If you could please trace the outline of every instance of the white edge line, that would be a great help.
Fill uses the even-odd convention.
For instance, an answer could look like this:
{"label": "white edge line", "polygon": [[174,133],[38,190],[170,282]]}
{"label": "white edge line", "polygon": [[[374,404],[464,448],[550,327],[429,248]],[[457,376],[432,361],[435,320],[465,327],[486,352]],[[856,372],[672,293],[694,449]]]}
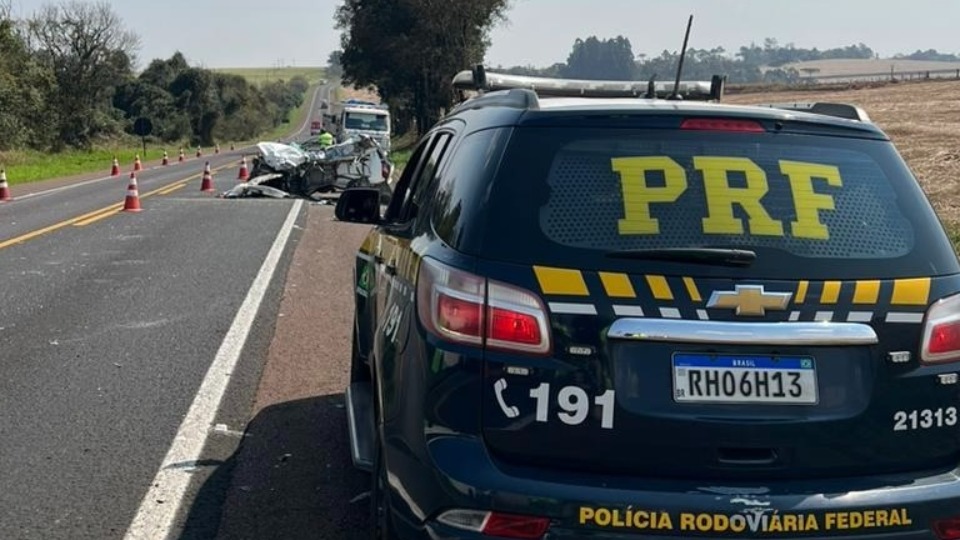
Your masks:
{"label": "white edge line", "polygon": [[222,400],[262,301],[269,286],[302,205],[303,200],[297,200],[291,209],[231,325],[164,459],[156,476],[152,481],[126,534],[124,539],[160,539],[169,536],[191,480],[191,473],[176,465],[184,463],[192,463],[199,459]]}
{"label": "white edge line", "polygon": [[24,194],[16,197],[17,200],[21,200],[48,195],[59,192],[100,182],[112,179],[125,180],[122,174],[117,176],[107,176],[76,183],[74,183],[46,190]]}

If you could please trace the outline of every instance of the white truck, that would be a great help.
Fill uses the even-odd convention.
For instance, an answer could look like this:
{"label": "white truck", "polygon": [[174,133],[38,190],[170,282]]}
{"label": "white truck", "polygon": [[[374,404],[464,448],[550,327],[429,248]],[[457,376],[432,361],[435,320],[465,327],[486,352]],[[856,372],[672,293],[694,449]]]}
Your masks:
{"label": "white truck", "polygon": [[369,135],[385,151],[389,152],[390,148],[391,119],[388,107],[384,105],[362,100],[351,99],[340,102],[330,103],[324,113],[324,122],[330,132],[334,134],[338,142],[343,142],[351,138],[355,139],[360,135]]}

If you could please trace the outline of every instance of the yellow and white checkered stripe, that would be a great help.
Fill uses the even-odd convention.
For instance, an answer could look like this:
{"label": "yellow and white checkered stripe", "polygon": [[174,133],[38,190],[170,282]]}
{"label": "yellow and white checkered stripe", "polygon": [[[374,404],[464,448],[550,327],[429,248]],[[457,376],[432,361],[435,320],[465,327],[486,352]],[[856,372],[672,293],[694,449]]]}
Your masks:
{"label": "yellow and white checkered stripe", "polygon": [[[789,321],[799,321],[806,311],[814,310],[813,321],[828,321],[871,322],[879,313],[888,323],[920,323],[923,319],[923,310],[929,303],[931,288],[931,278],[894,279],[886,288],[880,280],[834,281],[813,282],[805,280],[797,282],[792,301],[793,310],[788,315]],[[640,279],[633,279],[625,273],[609,272],[597,272],[603,295],[613,301],[612,308],[616,316],[629,317],[658,316],[664,318],[683,318],[680,304],[694,304],[696,317],[701,320],[709,320],[709,312],[703,308],[705,295],[700,292],[704,286],[691,277],[674,278],[672,287],[671,280],[662,275],[645,275]],[[551,298],[568,297],[570,301],[552,301],[548,303],[552,312],[560,314],[580,314],[597,315],[596,303],[590,302],[591,294],[584,273],[579,270],[534,265],[533,269],[543,295]],[[629,300],[639,301],[638,290],[657,303],[673,304],[646,309]],[[651,309],[656,309],[656,314],[647,313]]]}

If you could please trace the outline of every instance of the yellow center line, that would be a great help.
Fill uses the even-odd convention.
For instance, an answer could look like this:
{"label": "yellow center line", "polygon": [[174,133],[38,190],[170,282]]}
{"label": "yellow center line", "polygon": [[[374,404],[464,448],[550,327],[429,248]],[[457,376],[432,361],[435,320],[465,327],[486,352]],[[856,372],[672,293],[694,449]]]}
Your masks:
{"label": "yellow center line", "polygon": [[[7,240],[0,241],[0,249],[19,244],[37,237],[60,229],[75,224],[82,226],[119,213],[123,207],[123,203],[116,203],[100,209],[41,228]],[[157,194],[176,186],[180,187],[184,186],[192,180],[201,178],[203,173],[192,175],[184,179],[178,180],[173,183],[140,195],[141,199]],[[233,165],[229,163],[216,168],[212,168],[211,172],[222,170]]]}
{"label": "yellow center line", "polygon": [[160,195],[167,195],[176,191],[182,188],[186,187],[187,183],[186,182],[179,184],[173,185],[158,193]]}
{"label": "yellow center line", "polygon": [[123,208],[116,208],[84,220],[73,223],[73,226],[78,227],[82,227],[96,222],[121,212]]}

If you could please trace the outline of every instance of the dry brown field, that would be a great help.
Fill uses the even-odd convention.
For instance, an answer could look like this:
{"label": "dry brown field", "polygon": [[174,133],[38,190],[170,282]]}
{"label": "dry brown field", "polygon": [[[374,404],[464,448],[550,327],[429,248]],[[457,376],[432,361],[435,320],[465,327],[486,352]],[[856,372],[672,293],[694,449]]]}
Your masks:
{"label": "dry brown field", "polygon": [[960,230],[960,81],[938,81],[932,82],[890,84],[882,87],[824,91],[790,91],[726,95],[724,101],[728,103],[748,104],[801,101],[825,101],[850,103],[862,107],[874,122],[889,135],[918,178],[941,218],[951,230],[951,235]]}

